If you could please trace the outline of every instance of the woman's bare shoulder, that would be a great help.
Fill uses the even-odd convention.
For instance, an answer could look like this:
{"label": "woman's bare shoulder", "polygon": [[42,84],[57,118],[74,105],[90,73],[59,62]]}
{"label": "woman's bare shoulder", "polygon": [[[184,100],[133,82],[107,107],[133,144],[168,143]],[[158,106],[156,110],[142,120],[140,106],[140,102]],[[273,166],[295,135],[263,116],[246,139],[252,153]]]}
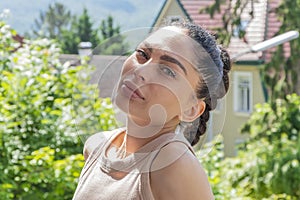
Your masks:
{"label": "woman's bare shoulder", "polygon": [[162,149],[155,160],[153,164],[153,169],[150,174],[151,186],[153,194],[156,199],[183,199],[187,200],[192,199],[198,199],[209,200],[214,199],[208,180],[207,176],[199,161],[184,143],[175,142],[168,145]]}
{"label": "woman's bare shoulder", "polygon": [[112,134],[112,131],[102,131],[104,132],[99,132],[94,134],[90,136],[89,136],[85,142],[83,152],[83,154],[86,161],[87,159],[92,152],[100,145],[104,142],[107,141]]}

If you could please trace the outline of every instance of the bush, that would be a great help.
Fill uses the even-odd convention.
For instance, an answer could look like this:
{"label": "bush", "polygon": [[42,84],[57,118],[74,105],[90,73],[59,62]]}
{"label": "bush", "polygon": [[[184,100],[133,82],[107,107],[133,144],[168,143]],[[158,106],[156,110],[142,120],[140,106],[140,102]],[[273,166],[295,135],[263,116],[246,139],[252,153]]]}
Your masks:
{"label": "bush", "polygon": [[[270,199],[286,199],[293,200],[300,199],[300,194],[299,190],[300,186],[300,126],[300,96],[293,94],[287,96],[286,99],[279,99],[274,103],[258,104],[249,121],[243,126],[242,133],[249,133],[249,138],[240,148],[236,157],[230,158],[223,155],[222,141],[217,141],[212,151],[206,156],[199,158],[207,172],[216,200],[220,199],[241,199],[245,200]],[[208,143],[205,148],[201,150],[205,152],[214,144]]]}
{"label": "bush", "polygon": [[0,21],[0,143],[0,150],[1,158],[0,169],[3,173],[0,178],[0,199],[69,199],[73,194],[83,161],[81,155],[83,144],[83,140],[87,135],[98,131],[111,129],[117,126],[114,117],[110,99],[99,99],[96,86],[87,84],[88,76],[85,75],[93,69],[83,60],[82,66],[72,67],[67,63],[62,65],[59,60],[60,50],[55,43],[46,39],[42,39],[33,41],[25,40],[21,48],[19,43],[12,38],[17,35],[15,31],[10,29],[8,25]]}
{"label": "bush", "polygon": [[[247,179],[252,183],[252,187],[242,191],[245,193],[256,198],[266,198],[273,195],[287,195],[292,199],[300,199],[300,176],[295,175],[300,173],[300,116],[300,96],[293,94],[291,95],[287,95],[286,99],[278,99],[273,103],[268,103],[261,105],[257,105],[256,111],[242,130],[244,133],[248,133],[251,136],[249,140],[242,149],[246,152],[242,155],[246,158],[252,156],[256,163],[243,170],[249,171],[246,173],[240,173],[241,175],[235,182],[236,185]],[[241,169],[247,165],[247,163],[243,164]]]}

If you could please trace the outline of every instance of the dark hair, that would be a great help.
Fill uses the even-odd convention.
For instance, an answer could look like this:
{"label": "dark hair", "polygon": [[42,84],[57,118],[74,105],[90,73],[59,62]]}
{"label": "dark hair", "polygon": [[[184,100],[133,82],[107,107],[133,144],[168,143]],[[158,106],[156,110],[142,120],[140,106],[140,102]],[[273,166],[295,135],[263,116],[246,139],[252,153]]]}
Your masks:
{"label": "dark hair", "polygon": [[[231,63],[229,55],[227,51],[222,47],[217,44],[215,37],[202,27],[195,24],[191,22],[176,22],[168,25],[175,26],[187,30],[187,35],[193,39],[202,46],[209,55],[213,62],[214,62],[215,66],[207,66],[210,67],[217,67],[220,73],[220,80],[210,75],[210,79],[209,77],[202,74],[203,70],[200,70],[200,80],[196,90],[197,98],[203,99],[206,104],[205,110],[201,116],[193,122],[194,126],[192,125],[193,128],[187,128],[185,135],[191,144],[192,145],[197,144],[199,140],[201,135],[205,134],[207,127],[207,122],[210,116],[210,111],[214,110],[217,104],[217,100],[225,96],[228,90],[229,86],[229,78],[228,74],[231,69]],[[197,66],[197,68],[201,68],[203,66]],[[211,73],[210,71],[205,73]],[[212,84],[211,82],[216,82]]]}

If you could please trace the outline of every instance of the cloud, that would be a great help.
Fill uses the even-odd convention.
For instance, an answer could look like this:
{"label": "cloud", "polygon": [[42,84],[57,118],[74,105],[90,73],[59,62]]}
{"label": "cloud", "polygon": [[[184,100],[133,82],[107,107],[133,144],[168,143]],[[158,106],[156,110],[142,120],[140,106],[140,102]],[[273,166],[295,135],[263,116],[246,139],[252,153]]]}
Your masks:
{"label": "cloud", "polygon": [[136,12],[136,8],[137,9],[133,4],[126,0],[113,0],[115,1],[102,0],[101,3],[101,5],[105,8],[109,10],[118,11],[124,11],[128,13]]}

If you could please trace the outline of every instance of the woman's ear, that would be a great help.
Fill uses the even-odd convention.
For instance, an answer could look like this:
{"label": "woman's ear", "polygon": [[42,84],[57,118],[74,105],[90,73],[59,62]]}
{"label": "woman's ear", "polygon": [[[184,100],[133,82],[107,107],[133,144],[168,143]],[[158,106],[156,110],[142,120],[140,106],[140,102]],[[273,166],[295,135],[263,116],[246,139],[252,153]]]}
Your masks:
{"label": "woman's ear", "polygon": [[199,100],[199,98],[196,103],[188,109],[183,112],[180,116],[180,120],[186,122],[191,122],[198,118],[198,117],[202,115],[202,114],[205,110],[206,106],[206,104],[203,100]]}

